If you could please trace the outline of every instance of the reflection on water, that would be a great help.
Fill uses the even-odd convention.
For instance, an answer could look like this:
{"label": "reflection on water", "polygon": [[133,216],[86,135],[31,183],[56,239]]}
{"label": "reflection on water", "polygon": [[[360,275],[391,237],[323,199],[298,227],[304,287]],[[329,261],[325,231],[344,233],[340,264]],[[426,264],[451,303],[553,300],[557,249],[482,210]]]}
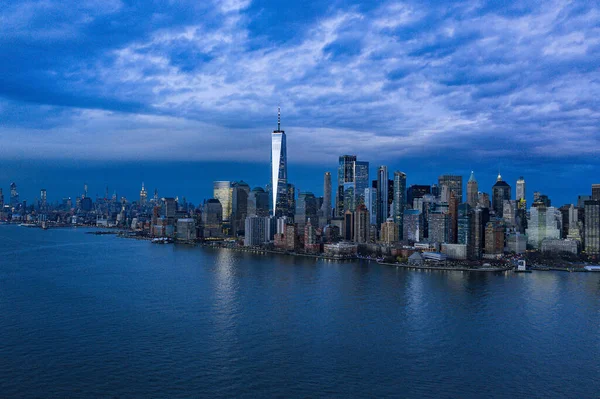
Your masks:
{"label": "reflection on water", "polygon": [[600,388],[600,273],[535,272],[530,274],[501,273],[497,274],[407,270],[368,262],[335,262],[299,257],[258,255],[223,249],[163,245],[106,236],[93,236],[70,230],[47,231],[0,226],[0,365],[0,383],[3,397],[70,397],[74,391],[83,397],[458,397],[595,397]]}

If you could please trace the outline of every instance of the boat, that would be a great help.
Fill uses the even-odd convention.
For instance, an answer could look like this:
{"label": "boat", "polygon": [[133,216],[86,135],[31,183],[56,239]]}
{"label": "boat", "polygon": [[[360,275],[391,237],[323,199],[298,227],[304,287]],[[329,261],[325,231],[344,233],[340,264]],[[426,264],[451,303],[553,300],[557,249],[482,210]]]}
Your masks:
{"label": "boat", "polygon": [[19,226],[24,227],[36,227],[38,226],[34,223],[22,223],[20,224],[19,225]]}
{"label": "boat", "polygon": [[524,260],[518,260],[517,266],[514,272],[521,273],[532,273],[532,271],[527,269],[526,266],[526,261]]}

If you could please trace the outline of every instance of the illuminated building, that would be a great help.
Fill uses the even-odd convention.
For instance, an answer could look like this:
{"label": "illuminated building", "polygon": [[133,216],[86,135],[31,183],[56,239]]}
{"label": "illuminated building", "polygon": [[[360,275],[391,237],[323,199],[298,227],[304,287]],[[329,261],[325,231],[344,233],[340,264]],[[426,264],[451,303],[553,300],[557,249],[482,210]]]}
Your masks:
{"label": "illuminated building", "polygon": [[505,200],[511,200],[511,188],[502,178],[500,174],[498,174],[497,180],[492,189],[492,207],[497,217],[501,218],[503,217],[504,203]]}
{"label": "illuminated building", "polygon": [[478,200],[478,183],[476,179],[475,178],[473,170],[467,183],[467,203],[473,208],[477,206]]}
{"label": "illuminated building", "polygon": [[406,174],[399,171],[394,172],[393,187],[393,208],[392,217],[394,221],[398,226],[399,238],[397,239],[402,240],[403,238],[403,224],[404,212],[406,204]]}
{"label": "illuminated building", "polygon": [[447,189],[447,198],[442,198],[442,202],[448,202],[449,196],[451,191],[453,191],[457,197],[458,203],[463,203],[462,176],[456,175],[441,175],[438,179],[438,185],[441,191],[445,185]]}
{"label": "illuminated building", "polygon": [[278,109],[278,119],[277,130],[273,131],[272,135],[271,170],[271,184],[272,194],[273,216],[277,217],[287,215],[289,207],[288,199],[287,168],[287,161],[286,138],[285,132],[281,130],[280,117],[280,109]]}

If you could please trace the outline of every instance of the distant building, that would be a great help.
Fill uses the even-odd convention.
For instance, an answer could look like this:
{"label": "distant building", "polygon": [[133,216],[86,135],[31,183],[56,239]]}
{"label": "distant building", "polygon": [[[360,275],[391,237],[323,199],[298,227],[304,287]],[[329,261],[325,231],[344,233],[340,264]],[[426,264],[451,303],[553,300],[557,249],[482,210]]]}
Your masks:
{"label": "distant building", "polygon": [[280,109],[278,109],[278,118],[277,129],[272,132],[271,140],[272,144],[271,159],[271,178],[272,200],[272,215],[276,217],[285,216],[288,214],[288,204],[289,202],[287,197],[288,193],[287,170],[287,148],[285,131],[281,130],[281,126]]}
{"label": "distant building", "polygon": [[332,216],[332,191],[331,172],[325,172],[324,177],[324,190],[323,203],[321,209],[322,214],[325,218],[327,223]]}
{"label": "distant building", "polygon": [[[438,179],[438,185],[443,194],[445,192],[447,193],[442,195],[441,202],[448,202],[449,200],[450,192],[454,192],[457,199],[458,203],[463,203],[463,180],[462,176],[458,175],[441,175]],[[447,187],[445,191],[443,187]],[[446,194],[446,198],[442,198],[445,196]]]}
{"label": "distant building", "polygon": [[248,216],[268,217],[270,213],[269,208],[269,195],[262,187],[257,187],[252,189],[248,195],[247,208],[246,206]]}
{"label": "distant building", "polygon": [[563,252],[567,252],[576,255],[578,254],[579,250],[578,242],[574,240],[564,239],[565,240],[557,239],[546,239],[542,241],[541,250],[543,252],[559,253]]}
{"label": "distant building", "polygon": [[196,239],[196,229],[195,220],[191,218],[185,218],[183,219],[178,219],[176,226],[176,236],[177,240],[187,241],[191,241]]}
{"label": "distant building", "polygon": [[516,198],[517,202],[518,202],[522,200],[526,201],[526,183],[523,177],[522,176],[517,180],[516,185]]}
{"label": "distant building", "polygon": [[401,240],[403,239],[403,227],[404,211],[406,207],[406,174],[399,171],[394,172],[393,201],[393,208],[392,217],[394,221],[398,226],[399,235],[398,239]]}
{"label": "distant building", "polygon": [[467,204],[473,208],[477,206],[478,200],[478,183],[474,175],[474,172],[472,171],[469,179],[467,183]]}
{"label": "distant building", "polygon": [[519,233],[512,233],[507,235],[506,247],[508,252],[519,254],[525,253],[527,249],[527,236],[523,234]]}
{"label": "distant building", "polygon": [[270,237],[270,217],[252,215],[245,218],[245,227],[244,246],[259,246],[269,241]]}
{"label": "distant building", "polygon": [[467,245],[461,244],[451,244],[445,243],[441,245],[441,252],[447,255],[448,259],[461,260],[467,260]]}
{"label": "distant building", "polygon": [[214,181],[213,184],[213,197],[219,201],[221,205],[222,209],[222,214],[223,222],[230,222],[232,211],[232,187],[230,181]]}
{"label": "distant building", "polygon": [[369,238],[370,222],[369,212],[364,204],[360,204],[356,209],[354,216],[354,242],[359,243],[364,243],[368,242]]}
{"label": "distant building", "polygon": [[584,202],[585,231],[584,235],[585,249],[586,254],[597,257],[600,253],[600,200],[588,200]]}
{"label": "distant building", "polygon": [[358,246],[355,244],[347,242],[341,242],[337,243],[324,244],[324,251],[325,255],[332,256],[351,257],[356,255],[357,253]]}
{"label": "distant building", "polygon": [[558,222],[558,218],[560,218],[560,213],[553,207],[546,207],[541,205],[537,207],[531,207],[530,212],[530,216],[528,220],[528,227],[526,231],[528,238],[528,243],[534,248],[541,249],[542,241],[546,239],[560,239],[560,230]]}
{"label": "distant building", "polygon": [[386,245],[390,245],[398,242],[399,233],[398,230],[398,226],[392,218],[388,218],[381,226],[380,239],[381,242]]}
{"label": "distant building", "polygon": [[403,236],[405,240],[411,243],[419,242],[423,240],[423,216],[420,210],[408,209],[404,211],[404,223],[403,227],[404,229]]}
{"label": "distant building", "polygon": [[487,223],[485,231],[485,251],[486,257],[502,255],[504,251],[505,245],[505,235],[504,237],[505,230],[505,226],[501,223],[497,221],[492,221]]}
{"label": "distant building", "polygon": [[492,207],[497,217],[502,218],[504,209],[504,200],[511,200],[511,188],[509,184],[502,180],[501,174],[498,174],[497,180],[492,189]]}
{"label": "distant building", "polygon": [[444,213],[438,212],[429,212],[428,229],[428,241],[431,242],[447,243],[448,242],[450,227],[450,219],[449,215]]}
{"label": "distant building", "polygon": [[217,199],[208,199],[204,204],[202,214],[202,223],[204,228],[203,235],[204,238],[209,238],[222,237],[222,207],[220,201]]}
{"label": "distant building", "polygon": [[407,190],[407,205],[415,209],[414,204],[414,199],[422,199],[426,195],[431,194],[431,186],[427,185],[411,185]]}
{"label": "distant building", "polygon": [[313,193],[309,192],[300,192],[296,203],[295,220],[297,222],[299,231],[304,231],[304,227],[308,219],[317,220],[317,208],[316,199]]}

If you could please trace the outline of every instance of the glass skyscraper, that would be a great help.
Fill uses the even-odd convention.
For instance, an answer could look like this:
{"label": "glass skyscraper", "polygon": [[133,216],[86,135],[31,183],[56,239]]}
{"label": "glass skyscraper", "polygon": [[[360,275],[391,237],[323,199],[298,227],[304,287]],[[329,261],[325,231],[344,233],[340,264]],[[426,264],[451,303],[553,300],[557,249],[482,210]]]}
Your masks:
{"label": "glass skyscraper", "polygon": [[364,161],[357,161],[356,156],[352,155],[344,155],[339,157],[338,178],[338,188],[336,204],[336,212],[337,216],[341,216],[347,211],[354,212],[358,206],[365,203],[365,199],[364,194],[366,189],[369,188],[369,163]]}
{"label": "glass skyscraper", "polygon": [[272,136],[271,170],[272,212],[274,216],[278,216],[287,215],[288,204],[287,195],[288,191],[287,182],[287,163],[286,136],[284,131],[280,129],[280,111],[278,108],[278,121],[277,130],[273,131]]}
{"label": "glass skyscraper", "polygon": [[394,172],[393,187],[393,210],[392,214],[394,221],[398,226],[399,230],[400,240],[404,239],[403,238],[403,224],[404,212],[406,204],[406,174],[399,171]]}

